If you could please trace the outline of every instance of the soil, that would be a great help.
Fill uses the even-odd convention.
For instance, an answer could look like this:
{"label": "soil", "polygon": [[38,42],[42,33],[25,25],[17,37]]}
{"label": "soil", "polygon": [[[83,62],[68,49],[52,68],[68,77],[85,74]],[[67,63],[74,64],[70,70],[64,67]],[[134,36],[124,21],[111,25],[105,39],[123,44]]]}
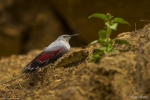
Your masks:
{"label": "soil", "polygon": [[137,30],[133,32],[122,33],[116,38],[121,39],[125,39],[129,41],[131,45],[130,46],[124,45],[120,46],[116,46],[116,49],[120,50],[121,53],[117,54],[107,55],[102,58],[99,62],[95,64],[90,62],[90,57],[92,53],[96,46],[93,46],[85,48],[73,48],[70,52],[66,54],[55,62],[55,63],[40,69],[36,72],[29,75],[22,75],[20,74],[25,65],[29,63],[41,50],[35,50],[31,51],[26,55],[12,55],[11,57],[3,58],[0,61],[0,98],[5,100],[9,99],[32,100],[126,100],[141,99],[145,100],[145,99],[149,100],[150,96],[150,77],[149,79],[150,73],[150,41],[149,43],[150,37],[150,23],[142,29]]}

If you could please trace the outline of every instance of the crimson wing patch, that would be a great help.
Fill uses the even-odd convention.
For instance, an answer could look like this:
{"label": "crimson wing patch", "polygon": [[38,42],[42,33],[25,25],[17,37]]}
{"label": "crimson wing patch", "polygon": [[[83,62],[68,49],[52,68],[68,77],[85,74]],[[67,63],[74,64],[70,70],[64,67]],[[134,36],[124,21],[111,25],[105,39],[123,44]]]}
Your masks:
{"label": "crimson wing patch", "polygon": [[36,70],[49,64],[52,63],[60,57],[58,56],[63,48],[61,48],[53,51],[41,52],[43,53],[41,53],[36,57],[26,66],[22,72],[22,73],[26,74],[27,73],[31,73]]}

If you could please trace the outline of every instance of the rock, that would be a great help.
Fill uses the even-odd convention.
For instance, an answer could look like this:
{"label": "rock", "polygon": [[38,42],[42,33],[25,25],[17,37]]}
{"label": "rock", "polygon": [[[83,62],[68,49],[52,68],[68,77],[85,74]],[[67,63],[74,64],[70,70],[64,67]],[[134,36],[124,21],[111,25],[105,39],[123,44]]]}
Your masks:
{"label": "rock", "polygon": [[[2,77],[0,79],[1,84],[0,85],[0,93],[1,97],[10,97],[24,99],[28,99],[33,98],[37,100],[46,99],[50,98],[53,100],[63,99],[72,100],[79,100],[81,99],[86,100],[90,99],[95,100],[132,100],[136,98],[140,98],[141,99],[150,97],[149,89],[150,91],[150,77],[149,79],[150,73],[150,60],[149,56],[150,52],[150,44],[148,36],[150,32],[149,30],[150,24],[148,24],[142,29],[138,30],[134,33],[135,32],[128,32],[118,36],[117,38],[123,39],[123,37],[132,37],[127,40],[131,43],[130,47],[122,46],[120,54],[110,55],[105,56],[96,64],[91,63],[89,60],[93,51],[94,46],[89,48],[84,49],[80,48],[73,48],[70,52],[66,54],[55,62],[55,63],[48,66],[44,67],[36,72],[28,75],[19,75],[24,66],[34,58],[40,51],[38,50],[32,51],[25,55],[14,55],[10,57],[6,58],[2,58],[0,61],[0,73]],[[123,49],[127,49],[124,52]]]}

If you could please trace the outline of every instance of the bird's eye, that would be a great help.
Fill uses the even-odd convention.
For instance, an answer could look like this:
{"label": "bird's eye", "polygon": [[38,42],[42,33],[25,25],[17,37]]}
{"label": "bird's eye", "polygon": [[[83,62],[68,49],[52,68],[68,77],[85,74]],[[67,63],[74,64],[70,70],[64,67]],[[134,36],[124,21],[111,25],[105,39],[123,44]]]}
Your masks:
{"label": "bird's eye", "polygon": [[65,38],[67,38],[67,36],[62,36]]}

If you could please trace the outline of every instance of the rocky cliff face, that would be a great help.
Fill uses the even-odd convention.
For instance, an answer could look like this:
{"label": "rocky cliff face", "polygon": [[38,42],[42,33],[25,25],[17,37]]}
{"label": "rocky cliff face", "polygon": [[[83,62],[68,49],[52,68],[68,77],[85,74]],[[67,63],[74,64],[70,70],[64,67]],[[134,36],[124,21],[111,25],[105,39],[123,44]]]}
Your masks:
{"label": "rocky cliff face", "polygon": [[116,48],[122,53],[104,56],[97,64],[90,63],[89,59],[95,46],[88,48],[83,49],[81,48],[74,48],[68,53],[59,59],[52,65],[44,67],[36,72],[32,74],[28,75],[21,75],[20,73],[26,64],[28,64],[41,50],[35,50],[30,52],[26,55],[14,55],[10,57],[6,58],[2,58],[0,61],[0,98],[9,99],[23,99],[28,100],[32,99],[39,100],[50,100],[48,99],[55,100],[132,100],[136,98],[141,99],[149,99],[150,95],[150,77],[149,79],[150,73],[150,55],[149,57],[150,51],[150,24],[141,29],[137,30],[134,32],[129,32],[120,34],[117,38],[122,39],[126,39],[130,42],[130,46],[123,45]]}

